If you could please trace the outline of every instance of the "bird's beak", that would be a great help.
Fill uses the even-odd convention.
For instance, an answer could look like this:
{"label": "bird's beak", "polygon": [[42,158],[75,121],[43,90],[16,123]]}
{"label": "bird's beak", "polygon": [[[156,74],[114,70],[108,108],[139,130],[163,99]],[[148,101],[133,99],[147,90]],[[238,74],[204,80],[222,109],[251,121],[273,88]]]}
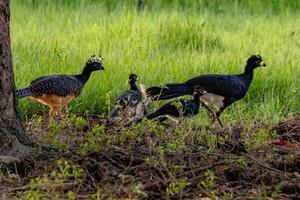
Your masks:
{"label": "bird's beak", "polygon": [[265,67],[266,67],[266,63],[262,61],[261,63],[260,61],[260,66]]}

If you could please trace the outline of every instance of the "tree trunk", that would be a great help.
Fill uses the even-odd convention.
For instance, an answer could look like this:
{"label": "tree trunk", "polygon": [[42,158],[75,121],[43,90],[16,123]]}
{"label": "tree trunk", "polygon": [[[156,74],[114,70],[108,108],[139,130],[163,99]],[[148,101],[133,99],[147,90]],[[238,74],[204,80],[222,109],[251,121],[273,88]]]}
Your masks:
{"label": "tree trunk", "polygon": [[11,55],[10,42],[10,32],[9,27],[10,17],[9,4],[9,0],[0,0],[0,154],[8,154],[12,155],[21,156],[29,152],[30,147],[25,146],[31,144],[29,139],[27,135],[19,113],[18,111],[16,95],[15,94],[15,86]]}

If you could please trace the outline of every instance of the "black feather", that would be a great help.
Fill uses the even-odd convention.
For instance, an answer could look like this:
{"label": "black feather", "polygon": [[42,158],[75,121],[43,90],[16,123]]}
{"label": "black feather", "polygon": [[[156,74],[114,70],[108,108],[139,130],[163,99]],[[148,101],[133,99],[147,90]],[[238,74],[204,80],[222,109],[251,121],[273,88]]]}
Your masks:
{"label": "black feather", "polygon": [[110,117],[116,117],[118,116],[129,107],[135,109],[138,103],[142,101],[142,95],[135,83],[137,81],[137,77],[135,74],[131,74],[128,79],[128,82],[130,86],[130,89],[122,93],[114,100],[113,104],[113,108],[110,112]]}
{"label": "black feather", "polygon": [[98,58],[94,58],[88,60],[81,74],[75,75],[53,75],[43,76],[33,80],[29,86],[25,88],[17,90],[17,94],[18,98],[22,98],[28,96],[41,96],[44,94],[54,94],[60,96],[74,95],[78,96],[81,92],[85,83],[86,83],[89,78],[91,73],[98,70],[104,69],[102,65],[102,60]]}
{"label": "black feather", "polygon": [[191,79],[183,83],[171,84],[167,84],[166,87],[151,87],[147,89],[147,95],[155,98],[156,99],[168,99],[180,96],[187,95],[191,95],[194,87],[199,86],[208,93],[210,93],[224,97],[223,105],[220,110],[217,114],[218,115],[229,105],[245,96],[252,81],[253,75],[253,70],[260,66],[266,66],[262,61],[261,56],[257,55],[253,55],[248,58],[246,65],[244,73],[239,74],[227,75],[221,75],[213,74],[201,75]]}
{"label": "black feather", "polygon": [[172,101],[167,103],[162,106],[157,110],[155,112],[151,113],[146,116],[147,119],[153,119],[159,117],[160,117],[160,121],[164,121],[162,120],[166,119],[165,116],[169,116],[178,118],[179,117],[191,117],[197,115],[199,111],[200,103],[200,96],[204,94],[205,91],[196,88],[193,94],[194,98],[192,99],[181,99]]}

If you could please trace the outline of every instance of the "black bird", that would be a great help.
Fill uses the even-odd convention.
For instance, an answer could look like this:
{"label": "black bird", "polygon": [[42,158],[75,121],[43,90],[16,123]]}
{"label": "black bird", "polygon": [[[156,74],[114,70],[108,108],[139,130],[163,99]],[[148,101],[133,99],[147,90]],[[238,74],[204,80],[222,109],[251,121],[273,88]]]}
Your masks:
{"label": "black bird", "polygon": [[147,89],[147,95],[156,99],[162,100],[163,99],[168,99],[184,95],[191,95],[193,92],[193,87],[199,86],[208,93],[202,96],[201,95],[201,99],[206,105],[210,104],[214,104],[218,109],[216,113],[216,118],[219,120],[220,115],[223,110],[237,100],[241,99],[245,96],[252,81],[253,75],[253,70],[258,67],[262,66],[266,66],[262,59],[260,55],[251,55],[247,60],[244,72],[240,74],[226,75],[217,75],[213,74],[201,75],[197,77],[191,79],[183,83],[168,84],[164,87],[152,87]]}
{"label": "black bird", "polygon": [[81,74],[75,75],[64,75],[66,74],[58,75],[53,75],[43,76],[36,79],[32,81],[28,87],[21,89],[17,89],[17,95],[18,99],[29,96],[30,98],[35,100],[43,104],[48,106],[50,108],[49,115],[49,122],[50,124],[51,117],[55,114],[61,116],[61,109],[66,105],[73,99],[78,96],[81,92],[85,84],[88,80],[92,72],[100,70],[104,70],[103,63],[103,58],[99,57],[92,56],[86,63],[84,68]]}
{"label": "black bird", "polygon": [[159,117],[159,121],[161,122],[169,118],[173,119],[173,120],[178,122],[179,117],[191,117],[197,115],[199,111],[200,104],[201,104],[200,100],[200,96],[204,95],[207,92],[197,87],[194,90],[193,95],[193,99],[181,99],[172,101],[167,103],[162,106],[157,110],[154,112],[147,115],[146,116],[147,119],[153,119]]}
{"label": "black bird", "polygon": [[142,101],[142,95],[137,86],[136,85],[137,79],[138,81],[137,75],[133,74],[130,74],[128,80],[129,86],[130,84],[130,89],[122,93],[114,100],[113,104],[113,108],[110,112],[110,117],[116,117],[118,116],[127,109],[131,109],[129,110],[133,112],[136,112],[134,111],[138,103]]}

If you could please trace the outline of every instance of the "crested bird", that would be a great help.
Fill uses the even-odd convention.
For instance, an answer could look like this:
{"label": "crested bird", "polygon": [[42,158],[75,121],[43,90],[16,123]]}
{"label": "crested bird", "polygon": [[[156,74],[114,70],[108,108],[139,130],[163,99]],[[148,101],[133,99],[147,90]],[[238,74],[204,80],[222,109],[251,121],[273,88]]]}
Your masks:
{"label": "crested bird", "polygon": [[61,109],[74,99],[75,97],[79,96],[85,84],[89,79],[92,72],[100,70],[104,70],[103,61],[102,57],[91,56],[93,57],[89,58],[84,67],[82,73],[75,75],[68,75],[64,74],[56,75],[49,75],[40,77],[32,81],[29,86],[17,90],[17,98],[20,99],[24,97],[28,97],[41,103],[48,106],[50,108],[48,121],[50,127],[51,118],[56,115],[62,117]]}

